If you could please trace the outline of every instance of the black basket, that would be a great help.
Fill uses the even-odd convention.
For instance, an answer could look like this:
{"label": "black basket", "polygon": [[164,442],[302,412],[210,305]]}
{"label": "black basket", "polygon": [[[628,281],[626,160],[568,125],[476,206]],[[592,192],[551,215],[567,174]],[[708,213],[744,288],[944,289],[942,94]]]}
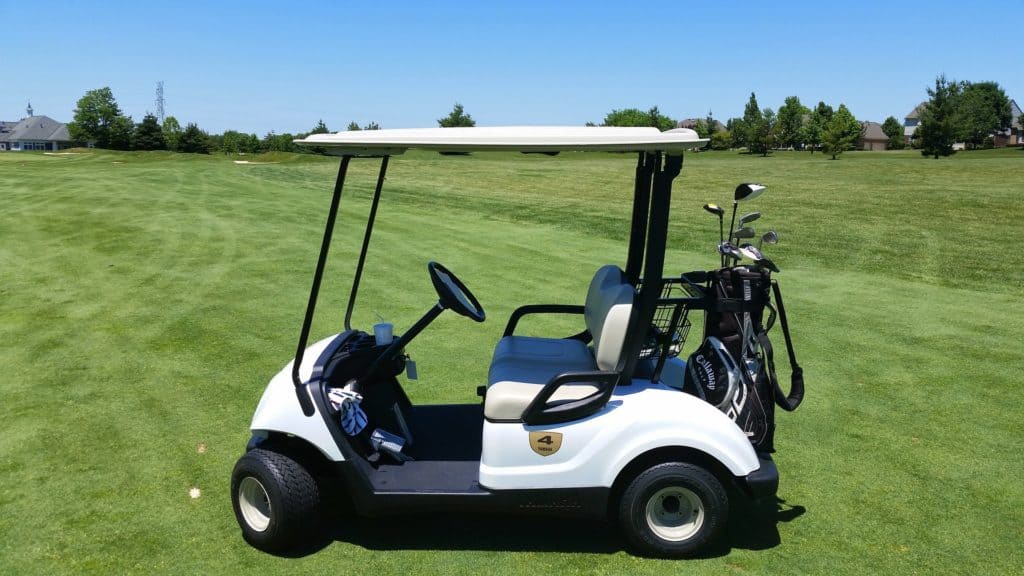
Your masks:
{"label": "black basket", "polygon": [[691,309],[698,308],[703,301],[703,288],[682,277],[664,279],[662,292],[655,310],[647,340],[640,353],[640,359],[659,358],[659,368],[666,359],[678,356],[682,349],[692,325],[688,317]]}

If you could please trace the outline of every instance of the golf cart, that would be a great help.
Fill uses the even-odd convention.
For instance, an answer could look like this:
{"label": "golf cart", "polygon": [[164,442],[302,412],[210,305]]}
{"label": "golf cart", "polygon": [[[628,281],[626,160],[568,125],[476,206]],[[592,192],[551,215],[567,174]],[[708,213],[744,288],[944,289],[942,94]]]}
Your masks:
{"label": "golf cart", "polygon": [[[694,131],[606,127],[498,127],[385,130],[312,135],[297,143],[323,148],[341,160],[295,358],[269,382],[251,422],[252,438],[232,474],[233,507],[245,540],[260,550],[277,553],[308,545],[329,513],[350,505],[357,514],[369,516],[443,511],[554,514],[610,519],[618,523],[629,543],[642,554],[677,557],[696,553],[721,534],[728,515],[730,493],[757,499],[774,496],[779,479],[772,458],[756,451],[742,430],[717,407],[681,390],[685,363],[676,357],[689,325],[685,315],[702,303],[699,288],[678,277],[662,277],[672,185],[683,164],[683,152],[706,144]],[[637,154],[630,237],[625,266],[598,262],[589,289],[565,296],[571,304],[526,304],[514,310],[490,362],[487,385],[466,389],[476,401],[457,405],[413,405],[397,378],[407,367],[405,352],[446,309],[476,322],[485,321],[485,311],[466,284],[439,262],[426,265],[438,302],[400,335],[384,324],[362,330],[350,324],[389,159],[412,148],[449,153],[512,151],[553,155],[565,151],[627,152]],[[310,331],[348,167],[354,158],[379,158],[381,163],[342,330],[309,346]],[[516,335],[519,320],[533,313],[578,315],[580,333],[562,339]]]}

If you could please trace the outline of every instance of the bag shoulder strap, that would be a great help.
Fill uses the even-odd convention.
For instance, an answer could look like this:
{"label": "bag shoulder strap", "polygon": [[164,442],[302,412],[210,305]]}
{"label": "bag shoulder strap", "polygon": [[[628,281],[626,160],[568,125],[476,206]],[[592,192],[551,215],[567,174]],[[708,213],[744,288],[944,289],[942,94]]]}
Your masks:
{"label": "bag shoulder strap", "polygon": [[784,306],[780,290],[777,282],[772,279],[771,284],[785,341],[792,370],[790,392],[788,396],[783,392],[776,378],[772,346],[765,332],[758,333],[758,339],[765,352],[769,371],[769,376],[774,389],[775,402],[781,408],[787,411],[793,411],[801,404],[804,396],[804,387],[803,372],[797,361],[793,347]]}

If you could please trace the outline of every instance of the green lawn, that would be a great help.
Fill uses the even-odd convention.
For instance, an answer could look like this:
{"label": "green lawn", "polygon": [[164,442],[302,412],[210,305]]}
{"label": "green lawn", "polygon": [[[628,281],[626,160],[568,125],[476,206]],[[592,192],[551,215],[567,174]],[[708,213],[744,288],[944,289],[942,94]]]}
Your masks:
{"label": "green lawn", "polygon": [[[1024,216],[1024,151],[965,152],[936,162],[913,152],[844,154],[839,161],[788,152],[764,158],[728,153],[689,154],[676,187],[667,271],[680,272],[714,265],[717,223],[699,207],[709,200],[726,206],[738,181],[768,183],[770,191],[744,208],[764,212],[757,229],[777,228],[782,240],[773,250],[808,388],[806,403],[795,414],[780,414],[776,439],[783,505],[778,513],[734,513],[726,544],[708,558],[677,563],[627,555],[613,530],[599,525],[549,521],[425,518],[353,523],[323,550],[300,559],[281,559],[258,552],[243,543],[231,511],[228,489],[230,470],[248,438],[247,424],[265,383],[294,353],[337,161],[315,157],[278,156],[273,164],[237,165],[229,158],[150,153],[0,154],[0,487],[0,574],[151,574],[440,573],[453,574],[784,574],[1017,574],[1024,570],[1024,441],[1021,342],[1024,338],[1024,266],[1018,253]],[[393,159],[353,323],[367,328],[380,313],[402,330],[436,301],[424,265],[434,258],[461,275],[488,310],[484,325],[445,313],[410,347],[421,377],[407,386],[415,402],[472,402],[508,313],[522,303],[579,301],[596,266],[624,260],[634,157],[568,154],[553,158],[509,154],[450,157],[413,153]],[[324,336],[340,328],[377,163],[354,161],[313,336]],[[529,325],[539,333],[571,328],[553,321]]]}

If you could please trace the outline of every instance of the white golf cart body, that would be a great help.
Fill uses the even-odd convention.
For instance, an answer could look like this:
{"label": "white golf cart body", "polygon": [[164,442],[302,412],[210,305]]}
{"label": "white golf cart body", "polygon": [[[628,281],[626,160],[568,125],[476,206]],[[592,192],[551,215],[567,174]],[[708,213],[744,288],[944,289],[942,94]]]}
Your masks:
{"label": "white golf cart body", "polygon": [[[661,132],[654,128],[562,127],[501,127],[362,131],[312,135],[298,142],[343,157],[296,357],[270,381],[252,419],[250,450],[274,445],[278,451],[300,453],[303,464],[337,480],[336,489],[350,495],[357,512],[370,515],[431,510],[549,512],[608,517],[618,496],[637,474],[660,462],[692,462],[711,472],[724,485],[733,484],[754,497],[774,495],[778,476],[770,457],[756,453],[747,437],[722,411],[694,396],[681,392],[685,362],[665,356],[652,372],[653,362],[642,360],[641,350],[660,296],[671,184],[682,165],[682,152],[706,144],[690,129]],[[625,269],[595,261],[596,276],[590,288],[564,296],[569,305],[524,306],[515,312],[495,350],[488,382],[467,382],[467,397],[486,383],[483,403],[447,406],[412,406],[395,378],[402,368],[383,375],[385,400],[402,422],[386,426],[392,433],[411,427],[411,461],[396,461],[383,454],[371,459],[338,424],[338,414],[326,397],[326,390],[360,380],[362,373],[377,374],[444,309],[444,298],[416,324],[388,346],[374,346],[371,329],[357,330],[349,325],[389,156],[401,155],[409,147],[454,154],[505,151],[551,154],[582,151],[632,152],[638,155],[630,247]],[[346,330],[308,345],[309,331],[349,160],[364,157],[383,159],[345,320]],[[586,322],[585,333],[573,337],[545,339],[515,336],[515,324],[523,314],[578,312]],[[343,363],[365,348],[374,364],[356,375],[337,376]],[[361,391],[372,429],[388,411],[372,406],[373,388]],[[459,300],[471,295],[452,274]],[[449,430],[437,438],[434,428]]]}
{"label": "white golf cart body", "polygon": [[[682,361],[674,358],[672,376],[678,378],[671,387],[661,382],[654,383],[644,379],[633,379],[633,385],[616,387],[605,409],[587,418],[558,425],[529,426],[522,423],[496,423],[484,419],[479,481],[481,487],[492,489],[522,489],[611,487],[622,470],[641,455],[660,449],[684,447],[697,450],[712,457],[737,477],[745,477],[758,470],[762,464],[745,435],[724,413],[695,396],[681,393]],[[288,434],[306,441],[331,461],[343,461],[344,457],[322,418],[305,417],[297,400],[291,378],[292,366],[290,362],[269,384],[257,408],[250,429],[256,437],[265,437],[271,433]],[[555,431],[562,434],[561,447],[548,457],[531,449],[530,432]],[[308,348],[299,374],[307,381],[311,378],[314,363],[337,335],[319,341]]]}

